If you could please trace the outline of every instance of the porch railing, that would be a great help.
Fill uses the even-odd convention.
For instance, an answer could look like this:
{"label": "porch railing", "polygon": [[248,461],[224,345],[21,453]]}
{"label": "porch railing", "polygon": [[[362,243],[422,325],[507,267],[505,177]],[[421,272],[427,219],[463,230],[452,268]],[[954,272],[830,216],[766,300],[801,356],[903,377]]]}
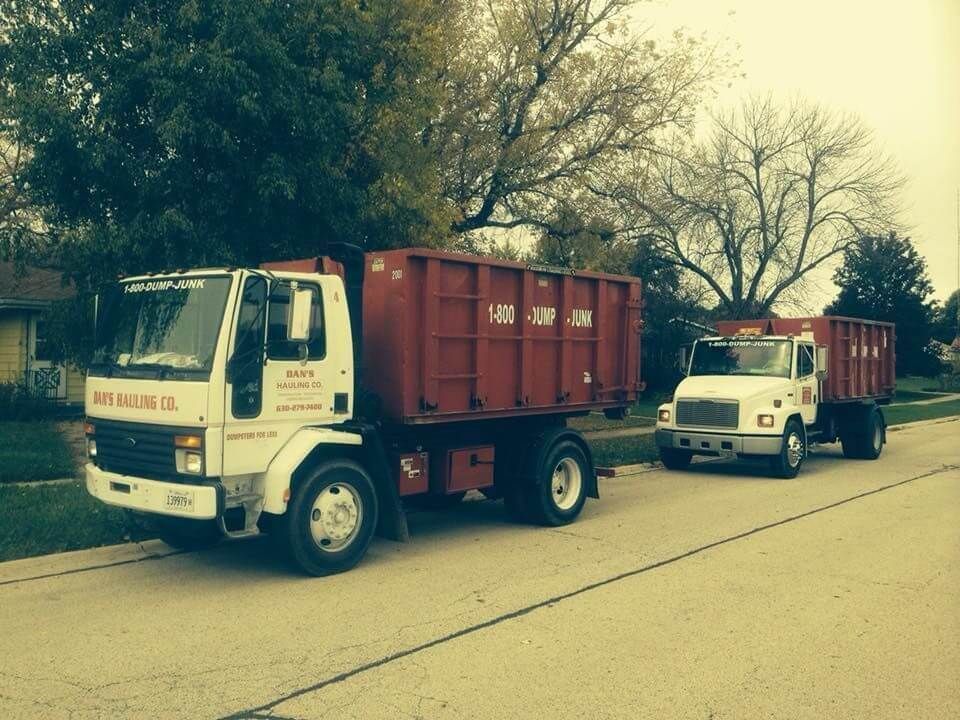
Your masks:
{"label": "porch railing", "polygon": [[66,400],[57,396],[60,385],[62,369],[58,368],[37,368],[26,371],[26,387],[37,397],[52,402],[56,402]]}

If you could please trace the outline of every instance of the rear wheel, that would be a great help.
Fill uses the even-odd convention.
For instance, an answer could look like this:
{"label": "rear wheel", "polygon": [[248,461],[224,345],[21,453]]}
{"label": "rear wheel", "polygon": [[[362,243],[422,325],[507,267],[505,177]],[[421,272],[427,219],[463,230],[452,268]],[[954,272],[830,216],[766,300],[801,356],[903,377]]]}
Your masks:
{"label": "rear wheel", "polygon": [[878,458],[882,451],[885,437],[883,417],[879,409],[872,407],[869,411],[847,421],[847,426],[841,434],[841,442],[844,456],[848,458],[872,460]]}
{"label": "rear wheel", "polygon": [[795,419],[791,419],[786,424],[782,440],[780,452],[770,458],[771,471],[774,476],[789,479],[797,476],[806,454],[804,429],[800,422]]}
{"label": "rear wheel", "polygon": [[690,465],[692,458],[692,452],[690,451],[675,448],[659,447],[659,456],[662,463],[667,469],[676,470],[681,470],[685,469]]}
{"label": "rear wheel", "polygon": [[287,509],[286,534],[287,546],[294,561],[307,573],[320,576],[342,572],[355,566],[366,552],[376,527],[378,509],[375,488],[370,477],[363,467],[352,461],[341,460],[322,463],[299,484]]}
{"label": "rear wheel", "polygon": [[588,477],[592,470],[584,452],[577,443],[569,440],[558,442],[550,451],[546,457],[536,483],[525,488],[522,506],[532,521],[551,526],[560,526],[574,521],[581,511],[586,499]]}

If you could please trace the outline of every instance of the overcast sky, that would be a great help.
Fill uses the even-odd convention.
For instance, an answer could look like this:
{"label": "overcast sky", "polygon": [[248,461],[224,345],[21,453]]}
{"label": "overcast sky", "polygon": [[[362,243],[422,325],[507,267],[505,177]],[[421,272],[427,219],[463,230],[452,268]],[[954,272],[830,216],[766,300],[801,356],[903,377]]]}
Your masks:
{"label": "overcast sky", "polygon": [[[770,91],[789,97],[798,94],[838,110],[855,112],[874,130],[881,147],[892,155],[909,181],[903,195],[904,218],[920,251],[926,256],[937,297],[943,301],[957,286],[957,191],[960,186],[960,0],[655,0],[637,7],[636,16],[658,32],[684,26],[692,33],[707,32],[713,39],[728,39],[746,77],[721,95],[721,102],[730,103],[745,95]],[[812,310],[832,298],[834,291],[827,282]]]}

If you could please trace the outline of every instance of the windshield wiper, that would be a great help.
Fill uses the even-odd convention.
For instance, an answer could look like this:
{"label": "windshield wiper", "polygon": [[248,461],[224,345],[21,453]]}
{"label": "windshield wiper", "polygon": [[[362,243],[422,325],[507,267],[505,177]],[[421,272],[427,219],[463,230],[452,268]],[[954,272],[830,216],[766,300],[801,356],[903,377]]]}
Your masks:
{"label": "windshield wiper", "polygon": [[157,379],[164,380],[171,367],[168,365],[160,363],[140,363],[132,362],[122,366],[117,365],[118,369],[121,368],[124,370],[155,370],[157,373]]}

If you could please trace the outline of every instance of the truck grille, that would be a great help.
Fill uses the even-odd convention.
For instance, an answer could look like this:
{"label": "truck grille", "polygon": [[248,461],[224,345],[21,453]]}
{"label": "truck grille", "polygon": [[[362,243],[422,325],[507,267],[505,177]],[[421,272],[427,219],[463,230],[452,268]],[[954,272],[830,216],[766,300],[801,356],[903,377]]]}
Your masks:
{"label": "truck grille", "polygon": [[739,402],[734,400],[677,400],[677,425],[703,427],[711,427],[737,429],[739,422]]}
{"label": "truck grille", "polygon": [[180,434],[196,434],[197,429],[138,423],[111,421],[89,418],[95,425],[95,435],[97,447],[97,455],[94,462],[99,467],[108,471],[154,479],[173,479],[195,483],[199,478],[178,475],[176,468],[174,436]]}

